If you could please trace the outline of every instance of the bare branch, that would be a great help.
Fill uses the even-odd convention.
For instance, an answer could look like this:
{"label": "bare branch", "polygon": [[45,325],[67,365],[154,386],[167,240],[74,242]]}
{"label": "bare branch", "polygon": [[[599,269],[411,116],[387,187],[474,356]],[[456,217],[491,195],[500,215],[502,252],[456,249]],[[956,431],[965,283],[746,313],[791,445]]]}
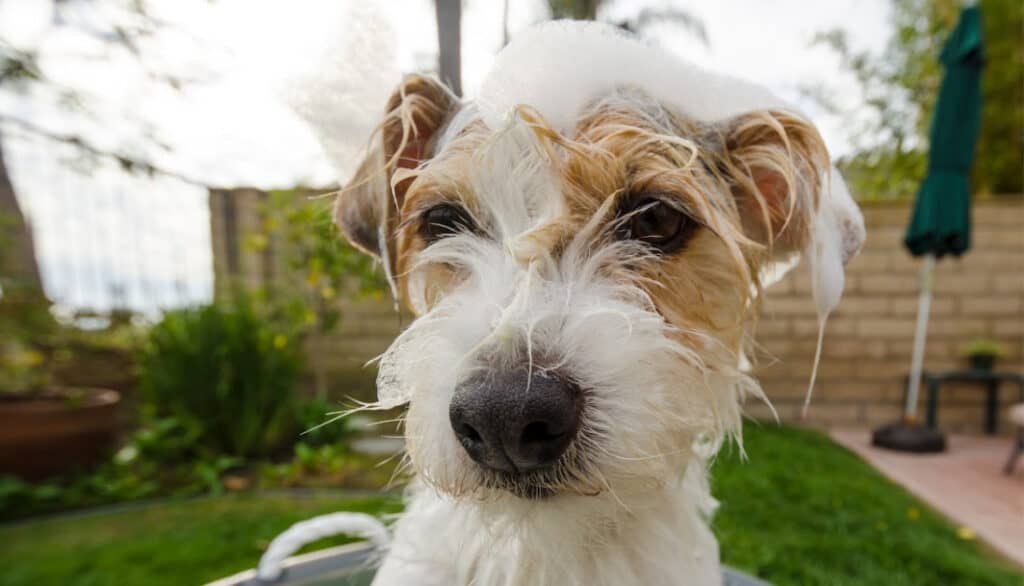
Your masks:
{"label": "bare branch", "polygon": [[150,176],[159,175],[176,179],[205,189],[211,187],[208,183],[194,178],[182,173],[164,168],[142,158],[128,154],[96,146],[77,135],[55,132],[23,119],[0,114],[0,124],[9,124],[24,132],[53,141],[69,145],[96,157],[112,161],[124,170],[131,173],[138,173]]}

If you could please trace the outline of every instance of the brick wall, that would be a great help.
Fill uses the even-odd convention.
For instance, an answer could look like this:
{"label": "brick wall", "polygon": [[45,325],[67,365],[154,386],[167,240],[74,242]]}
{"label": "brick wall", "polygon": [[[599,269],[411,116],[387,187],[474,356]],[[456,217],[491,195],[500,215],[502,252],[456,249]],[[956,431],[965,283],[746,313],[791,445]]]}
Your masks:
{"label": "brick wall", "polygon": [[333,396],[342,397],[352,397],[363,401],[372,400],[376,395],[375,379],[376,367],[368,363],[385,351],[397,335],[413,319],[407,313],[395,311],[393,302],[389,298],[342,302],[342,319],[337,329],[328,337],[311,341],[308,351],[319,355],[327,373],[328,382]]}
{"label": "brick wall", "polygon": [[[909,257],[901,243],[911,208],[904,204],[864,204],[869,239],[862,254],[848,265],[847,288],[842,301],[828,322],[821,365],[809,419],[811,423],[834,426],[858,425],[871,426],[899,419],[911,354],[918,301],[918,278],[922,261]],[[937,263],[924,366],[929,369],[955,368],[964,364],[959,348],[964,342],[979,337],[995,338],[1006,346],[1007,356],[997,368],[1021,371],[1024,366],[1024,201],[1016,199],[975,203],[973,248],[960,259],[946,258]],[[783,420],[798,419],[812,363],[817,327],[806,270],[797,269],[769,291],[758,338],[764,349],[757,371],[763,386]],[[979,431],[983,416],[984,392],[976,387],[960,385],[943,391],[938,414],[942,428],[961,431]],[[1007,385],[1000,396],[1005,404],[1017,401],[1017,389]],[[767,415],[766,407],[750,405],[748,411],[761,416]]]}
{"label": "brick wall", "polygon": [[[899,418],[905,378],[908,372],[916,314],[920,262],[907,254],[901,244],[910,209],[907,203],[863,205],[869,233],[865,251],[848,266],[847,290],[838,309],[830,318],[810,416],[811,424],[845,426],[872,426]],[[1009,354],[998,368],[1024,371],[1024,199],[1014,198],[975,203],[973,248],[961,259],[942,259],[936,271],[925,366],[930,369],[951,368],[963,364],[959,348],[964,341],[983,336],[1001,340]],[[812,364],[817,328],[806,272],[800,268],[769,290],[757,337],[763,348],[756,373],[783,420],[798,419]],[[374,370],[362,365],[385,350],[410,317],[396,314],[389,299],[345,302],[343,321],[335,335],[310,349],[326,358],[335,393],[364,399],[373,395]],[[940,423],[945,429],[973,431],[981,430],[984,393],[967,385],[944,390],[939,412]],[[754,417],[770,414],[764,405],[751,404],[746,408]],[[1017,399],[1016,389],[1007,386],[1001,395],[1005,404]],[[219,206],[211,206],[215,235],[223,220],[216,218]],[[263,263],[243,261],[237,264],[257,270]]]}

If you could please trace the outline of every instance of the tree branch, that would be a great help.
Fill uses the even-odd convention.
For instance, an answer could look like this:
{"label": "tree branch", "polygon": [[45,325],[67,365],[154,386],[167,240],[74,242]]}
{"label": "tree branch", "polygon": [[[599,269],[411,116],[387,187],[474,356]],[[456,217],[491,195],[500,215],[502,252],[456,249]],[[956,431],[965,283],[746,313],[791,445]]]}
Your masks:
{"label": "tree branch", "polygon": [[0,124],[8,124],[16,127],[20,130],[49,140],[69,145],[94,156],[115,162],[125,171],[133,173],[142,173],[150,176],[159,175],[176,179],[203,188],[210,188],[209,184],[185,174],[164,168],[140,157],[99,147],[85,140],[80,136],[55,132],[23,119],[0,114]]}

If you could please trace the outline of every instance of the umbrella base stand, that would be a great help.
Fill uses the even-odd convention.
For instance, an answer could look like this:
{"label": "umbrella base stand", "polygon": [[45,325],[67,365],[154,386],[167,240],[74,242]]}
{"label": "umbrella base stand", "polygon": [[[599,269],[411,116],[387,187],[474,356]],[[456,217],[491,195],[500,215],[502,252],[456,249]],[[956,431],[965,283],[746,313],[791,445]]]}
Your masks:
{"label": "umbrella base stand", "polygon": [[880,427],[874,431],[872,437],[872,445],[890,450],[917,453],[936,453],[946,451],[946,438],[942,433],[915,423],[899,422]]}

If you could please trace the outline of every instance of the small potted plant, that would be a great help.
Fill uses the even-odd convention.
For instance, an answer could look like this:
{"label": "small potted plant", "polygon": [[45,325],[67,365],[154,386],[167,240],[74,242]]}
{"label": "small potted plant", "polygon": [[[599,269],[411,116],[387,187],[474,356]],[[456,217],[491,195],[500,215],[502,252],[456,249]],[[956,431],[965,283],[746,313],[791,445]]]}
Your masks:
{"label": "small potted plant", "polygon": [[1005,348],[1001,343],[995,340],[983,338],[979,338],[970,341],[964,344],[961,349],[962,353],[968,358],[972,369],[977,370],[990,371],[993,369],[996,359],[1005,356]]}

